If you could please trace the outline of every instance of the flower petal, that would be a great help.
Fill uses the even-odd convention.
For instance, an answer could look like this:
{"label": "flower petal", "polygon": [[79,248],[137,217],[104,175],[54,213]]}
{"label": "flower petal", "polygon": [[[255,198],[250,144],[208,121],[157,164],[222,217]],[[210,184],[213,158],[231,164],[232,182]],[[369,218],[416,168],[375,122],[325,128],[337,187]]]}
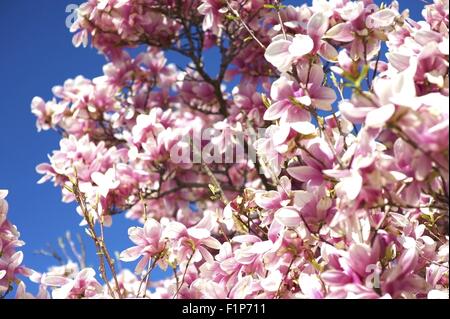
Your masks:
{"label": "flower petal", "polygon": [[289,46],[288,50],[291,56],[296,57],[301,57],[309,53],[313,50],[314,46],[314,43],[310,36],[307,35],[297,34],[294,38],[291,45]]}
{"label": "flower petal", "polygon": [[292,61],[292,57],[289,51],[289,48],[291,44],[291,41],[280,39],[282,40],[277,40],[272,42],[266,49],[264,56],[268,62],[269,62],[282,72],[286,71],[290,68]]}
{"label": "flower petal", "polygon": [[288,227],[295,227],[301,224],[301,219],[298,211],[292,208],[280,208],[275,214],[275,219],[281,224]]}
{"label": "flower petal", "polygon": [[307,26],[307,32],[310,37],[315,39],[316,38],[320,38],[324,35],[328,28],[329,22],[329,21],[328,17],[321,12],[316,12],[310,19]]}
{"label": "flower petal", "polygon": [[133,246],[135,247],[131,247],[121,252],[119,258],[122,261],[128,262],[136,260],[141,254],[142,248],[138,246]]}
{"label": "flower petal", "polygon": [[395,111],[396,110],[394,105],[392,104],[387,104],[379,108],[377,108],[371,111],[367,114],[365,123],[368,127],[375,128],[379,128],[383,127],[390,118],[394,115]]}

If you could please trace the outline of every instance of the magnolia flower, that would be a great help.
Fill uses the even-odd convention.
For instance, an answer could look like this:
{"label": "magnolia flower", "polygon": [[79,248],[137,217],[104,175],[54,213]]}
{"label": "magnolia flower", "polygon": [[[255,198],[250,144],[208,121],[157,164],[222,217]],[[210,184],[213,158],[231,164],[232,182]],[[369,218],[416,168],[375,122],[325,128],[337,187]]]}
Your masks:
{"label": "magnolia flower", "polygon": [[110,191],[116,188],[120,185],[120,181],[117,180],[116,174],[116,170],[112,168],[109,168],[104,174],[97,172],[92,173],[91,177],[93,182],[97,185],[97,189],[99,194],[104,197],[106,197]]}
{"label": "magnolia flower", "polygon": [[0,226],[6,218],[6,214],[8,210],[8,204],[6,200],[4,199],[6,198],[8,194],[8,190],[4,190],[0,189]]}
{"label": "magnolia flower", "polygon": [[409,289],[413,289],[418,291],[425,290],[426,285],[425,280],[414,274],[414,270],[417,265],[419,258],[417,249],[415,247],[411,247],[405,250],[399,257],[397,262],[395,266],[386,273],[386,279],[382,283],[381,289],[387,292],[395,297],[402,293],[402,287],[409,287]]}
{"label": "magnolia flower", "polygon": [[331,61],[335,61],[337,54],[336,49],[326,42],[321,40],[328,28],[329,18],[321,12],[316,12],[310,19],[307,26],[307,35],[297,34],[293,37],[290,35],[278,35],[273,38],[271,43],[267,48],[264,57],[281,72],[285,72],[289,71],[296,60],[308,54],[318,53],[324,58]]}
{"label": "magnolia flower", "polygon": [[336,192],[339,197],[345,197],[347,200],[352,201],[356,199],[360,193],[363,185],[363,179],[360,173],[356,170],[347,170],[339,171],[327,170],[322,171],[327,175],[336,178],[340,180],[340,181],[335,187]]}
{"label": "magnolia flower", "polygon": [[342,19],[346,21],[354,21],[364,12],[365,8],[365,6],[363,2],[359,1],[349,1],[342,7],[336,10]]}
{"label": "magnolia flower", "polygon": [[[149,260],[162,252],[165,248],[165,242],[161,235],[163,230],[160,223],[151,218],[146,220],[143,228],[139,227],[133,227],[129,228],[128,233],[130,240],[137,245],[136,246],[131,247],[121,252],[120,256],[120,260],[128,262],[135,260],[141,256],[143,257],[136,266],[135,273],[141,273],[146,265],[148,264]],[[159,261],[160,265],[162,266],[164,262]]]}
{"label": "magnolia flower", "polygon": [[240,247],[234,253],[234,260],[241,264],[253,264],[259,262],[258,258],[268,251],[273,246],[273,242],[269,240],[263,241],[259,238],[255,236],[249,235],[242,235],[233,237],[233,243],[241,243]]}
{"label": "magnolia flower", "polygon": [[57,287],[52,290],[52,297],[55,299],[67,299],[90,298],[94,297],[103,293],[103,288],[98,282],[95,278],[95,271],[91,268],[85,268],[76,275],[74,279],[70,279],[66,277],[51,275],[47,276],[43,279],[43,283],[48,286],[53,287]]}
{"label": "magnolia flower", "polygon": [[34,299],[34,297],[31,293],[27,292],[26,291],[26,285],[22,282],[20,282],[17,288],[16,296],[15,299]]}
{"label": "magnolia flower", "polygon": [[260,285],[259,284],[251,275],[246,275],[248,276],[243,277],[232,289],[229,294],[229,298],[234,299],[243,299],[247,298],[252,299],[254,293],[255,293],[260,289]]}
{"label": "magnolia flower", "polygon": [[[369,6],[365,7],[365,3],[361,1],[348,1],[340,8],[336,9],[336,13],[341,17],[340,22],[331,27],[323,36],[323,39],[329,39],[335,41],[342,42],[344,47],[349,51],[351,56],[370,60],[374,58],[380,49],[380,39],[385,36],[379,29],[392,23],[390,12],[393,10],[385,11],[381,10],[377,13],[372,14],[373,10],[376,6],[369,9]],[[384,16],[387,20],[381,20]]]}
{"label": "magnolia flower", "polygon": [[280,185],[278,185],[277,190],[257,192],[255,195],[255,203],[260,207],[266,210],[275,210],[282,207],[287,206],[291,202],[291,198],[293,194],[292,189],[291,181],[285,176],[280,177]]}
{"label": "magnolia flower", "polygon": [[286,207],[279,209],[275,214],[275,220],[277,221],[282,225],[288,227],[295,227],[299,226],[302,221],[300,215],[299,211],[294,207]]}
{"label": "magnolia flower", "polygon": [[307,35],[298,34],[294,36],[296,37],[288,36],[285,39],[283,35],[278,35],[272,39],[271,44],[267,48],[264,57],[281,72],[286,72],[291,69],[293,63],[295,59],[300,58],[311,52],[314,46],[313,40]]}
{"label": "magnolia flower", "polygon": [[289,128],[286,130],[286,126],[282,127],[275,125],[271,125],[265,132],[265,136],[255,141],[254,145],[257,151],[258,156],[262,156],[269,165],[268,170],[277,176],[280,174],[283,162],[284,162],[285,158],[283,154],[287,152],[288,148],[285,142],[288,137],[289,132]]}
{"label": "magnolia flower", "polygon": [[388,8],[385,8],[374,13],[367,17],[366,21],[366,25],[370,28],[380,28],[387,27],[393,24],[395,19],[399,14],[393,10]]}
{"label": "magnolia flower", "polygon": [[5,295],[8,291],[14,282],[20,282],[18,276],[22,275],[23,276],[29,277],[33,275],[34,271],[22,265],[24,255],[22,251],[16,251],[17,247],[23,246],[24,242],[19,239],[20,234],[15,226],[7,219],[8,205],[6,198],[9,191],[0,189],[0,295]]}
{"label": "magnolia flower", "polygon": [[320,275],[323,281],[335,289],[334,287],[345,286],[350,284],[354,284],[364,286],[370,282],[364,280],[367,278],[373,276],[375,271],[380,252],[380,247],[377,245],[372,248],[367,245],[361,244],[352,244],[347,251],[335,250],[337,249],[325,250],[323,253],[325,260],[329,261],[334,270],[329,270]]}
{"label": "magnolia flower", "polygon": [[334,160],[334,156],[332,151],[327,143],[321,139],[315,138],[307,141],[305,146],[306,150],[301,150],[301,157],[306,165],[288,167],[287,170],[288,174],[297,180],[315,186],[321,185],[325,180],[322,171],[332,167]]}
{"label": "magnolia flower", "polygon": [[157,118],[161,116],[161,110],[155,108],[148,114],[141,114],[137,117],[136,124],[132,129],[133,140],[135,143],[140,142],[145,142],[145,138],[147,133],[158,133],[163,130],[163,126],[159,123]]}
{"label": "magnolia flower", "polygon": [[[117,275],[117,279],[123,297],[126,298],[148,297],[150,295],[150,291],[143,291],[145,290],[141,283],[141,279],[132,272],[127,269],[122,269]],[[110,282],[112,288],[115,284],[114,279],[111,279]]]}
{"label": "magnolia flower", "polygon": [[182,224],[177,222],[171,222],[166,226],[165,235],[171,241],[173,241],[173,248],[175,251],[179,262],[183,262],[190,259],[194,262],[198,262],[204,259],[207,261],[211,261],[214,259],[212,255],[206,247],[217,250],[222,246],[218,240],[211,236],[210,230],[194,226],[189,228]]}
{"label": "magnolia flower", "polygon": [[[282,143],[288,136],[291,128],[300,133],[307,135],[312,134],[315,130],[315,126],[310,121],[310,114],[305,110],[292,103],[291,98],[294,98],[296,89],[299,89],[294,82],[288,78],[283,76],[272,84],[271,93],[271,97],[275,102],[268,108],[264,114],[264,120],[269,121],[280,119],[280,125],[276,136],[277,140],[276,139],[277,144]],[[304,98],[300,98],[299,101],[310,104],[310,98],[306,95]]]}
{"label": "magnolia flower", "polygon": [[39,289],[39,290],[36,296],[35,296],[29,292],[26,291],[26,286],[24,282],[22,281],[21,280],[17,287],[16,296],[15,294],[15,299],[50,299],[50,296],[45,286],[40,284]]}
{"label": "magnolia flower", "polygon": [[324,298],[323,286],[318,276],[313,274],[311,275],[305,273],[301,273],[299,279],[300,288],[302,292],[307,298],[314,299],[320,299]]}
{"label": "magnolia flower", "polygon": [[261,287],[266,291],[270,293],[276,293],[282,283],[283,279],[283,277],[282,273],[278,270],[273,270],[275,271],[270,272],[266,277],[261,280]]}
{"label": "magnolia flower", "polygon": [[203,20],[202,26],[204,31],[211,30],[214,34],[218,34],[221,23],[221,14],[227,13],[227,8],[223,6],[223,2],[216,0],[203,0],[197,10],[201,14],[205,16]]}
{"label": "magnolia flower", "polygon": [[303,86],[299,87],[292,79],[286,76],[282,76],[272,84],[271,91],[271,98],[275,101],[266,111],[264,115],[264,120],[275,120],[280,119],[280,125],[282,129],[279,135],[286,138],[289,133],[289,127],[301,134],[308,135],[315,133],[315,127],[310,121],[310,112],[306,111],[303,107],[312,107],[324,110],[331,110],[331,104],[336,100],[336,95],[333,89],[326,87],[322,85],[324,74],[321,66],[315,64],[310,67],[302,66],[298,68],[298,75]]}

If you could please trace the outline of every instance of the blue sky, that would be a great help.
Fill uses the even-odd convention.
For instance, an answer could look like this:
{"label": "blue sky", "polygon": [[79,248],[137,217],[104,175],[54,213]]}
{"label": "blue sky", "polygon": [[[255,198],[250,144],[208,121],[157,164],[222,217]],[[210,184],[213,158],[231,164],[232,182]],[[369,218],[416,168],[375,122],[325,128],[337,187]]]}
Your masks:
{"label": "blue sky", "polygon": [[[75,0],[41,0],[35,1],[21,0],[14,1],[2,2],[0,13],[0,36],[3,40],[2,49],[0,53],[0,91],[3,98],[0,103],[1,113],[0,136],[0,187],[9,189],[8,201],[10,205],[9,217],[18,228],[24,241],[25,264],[39,271],[45,271],[47,266],[55,262],[52,258],[35,254],[34,251],[44,248],[49,244],[57,248],[57,237],[64,236],[66,230],[82,234],[89,249],[92,250],[92,245],[79,227],[80,217],[76,214],[74,205],[68,205],[61,202],[60,190],[49,183],[41,185],[35,184],[40,177],[35,171],[36,165],[47,160],[47,154],[58,147],[59,135],[53,131],[37,133],[34,116],[30,113],[30,100],[37,95],[49,100],[52,96],[51,88],[68,78],[72,78],[80,74],[91,79],[101,74],[105,59],[93,49],[77,49],[72,46],[71,35],[65,24],[67,14],[64,10],[69,3],[83,3]],[[127,235],[127,228],[135,224],[119,215],[114,226],[108,234],[108,242],[113,250],[122,250],[130,245]],[[91,253],[88,261],[96,265],[96,255]]]}
{"label": "blue sky", "polygon": [[[30,113],[30,101],[36,95],[50,100],[52,87],[80,74],[90,79],[101,74],[105,59],[91,48],[77,49],[72,46],[71,35],[65,25],[67,5],[73,3],[77,4],[84,2],[79,0],[18,0],[14,1],[2,1],[0,8],[0,37],[2,41],[2,47],[0,51],[0,92],[2,97],[0,102],[0,188],[10,189],[8,200],[10,205],[9,218],[17,225],[26,244],[23,249],[25,256],[25,264],[39,271],[45,271],[47,266],[55,262],[49,257],[35,254],[34,251],[44,248],[49,244],[56,247],[57,238],[63,236],[66,230],[82,234],[90,252],[93,247],[78,225],[80,218],[75,211],[75,206],[61,203],[60,189],[49,183],[41,185],[35,184],[39,178],[34,166],[47,160],[47,154],[58,147],[59,135],[53,131],[37,133],[34,116]],[[116,216],[113,227],[106,232],[107,243],[113,251],[120,251],[130,246],[126,230],[135,223],[127,220],[122,216]],[[409,8],[413,17],[418,19],[423,4],[421,0],[399,0],[401,8]],[[91,253],[88,262],[96,265],[96,255]],[[305,1],[285,1],[285,3],[301,4]]]}

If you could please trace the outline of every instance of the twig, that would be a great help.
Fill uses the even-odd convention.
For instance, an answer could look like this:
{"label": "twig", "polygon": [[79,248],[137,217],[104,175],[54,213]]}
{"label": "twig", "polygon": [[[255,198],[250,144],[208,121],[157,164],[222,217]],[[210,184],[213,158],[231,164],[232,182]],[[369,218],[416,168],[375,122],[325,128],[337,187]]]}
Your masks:
{"label": "twig", "polygon": [[143,297],[145,297],[148,284],[148,279],[149,281],[150,274],[154,269],[158,260],[159,260],[159,256],[158,258],[154,258],[152,262],[148,264],[148,268],[146,273],[144,277],[142,279],[138,288],[137,296],[135,297],[139,298],[140,291],[142,286],[144,283],[145,281],[145,286],[143,294],[142,298]]}
{"label": "twig", "polygon": [[182,277],[181,282],[178,286],[176,292],[173,297],[174,300],[177,297],[180,290],[184,283],[188,268],[193,257],[196,251],[195,249],[194,249],[191,255],[188,260]]}
{"label": "twig", "polygon": [[254,33],[254,32],[244,21],[241,17],[239,13],[233,8],[228,0],[226,2],[228,7],[232,12],[240,21],[244,27],[250,35],[258,44],[262,49],[266,50],[266,48],[262,42],[258,39]]}
{"label": "twig", "polygon": [[275,0],[274,2],[275,4],[277,15],[280,25],[283,35],[285,40],[287,40],[287,36],[283,21],[280,13],[280,4],[278,0]]}
{"label": "twig", "polygon": [[[122,298],[122,295],[120,291],[120,287],[117,278],[113,262],[108,251],[104,242],[104,238],[99,238],[95,230],[95,226],[93,220],[90,215],[86,206],[86,200],[84,194],[81,193],[78,186],[78,179],[77,176],[73,182],[72,180],[72,190],[83,214],[88,226],[88,230],[90,235],[93,240],[97,250],[97,255],[99,256],[100,270],[101,276],[107,286],[108,290],[113,298],[115,297],[114,291],[111,287],[108,280],[106,273],[105,263],[104,259],[106,259],[114,280],[119,298]],[[102,235],[103,233],[103,225],[100,221]]]}
{"label": "twig", "polygon": [[296,260],[297,256],[293,256],[293,257],[284,276],[280,283],[279,287],[278,287],[276,295],[275,294],[274,299],[277,298],[279,299],[280,298],[281,290],[282,287],[284,282],[287,278],[290,272],[294,261]]}

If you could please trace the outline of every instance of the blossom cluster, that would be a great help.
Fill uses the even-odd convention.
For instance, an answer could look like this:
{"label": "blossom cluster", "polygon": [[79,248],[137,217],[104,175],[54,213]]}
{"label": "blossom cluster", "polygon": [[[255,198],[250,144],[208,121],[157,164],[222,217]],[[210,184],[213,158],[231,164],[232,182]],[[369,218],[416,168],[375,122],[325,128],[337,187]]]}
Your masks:
{"label": "blossom cluster", "polygon": [[24,257],[23,252],[17,249],[25,244],[20,238],[20,234],[15,226],[7,219],[8,209],[8,204],[6,200],[9,191],[0,189],[0,297],[3,298],[13,289],[13,284],[18,284],[17,295],[19,298],[25,290],[25,284],[21,279],[22,276],[28,277],[32,275],[33,271],[22,264]]}
{"label": "blossom cluster", "polygon": [[[254,0],[164,0],[90,0],[81,6],[73,28],[75,45],[92,43],[108,60],[101,76],[91,80],[79,76],[53,88],[55,98],[47,102],[37,96],[32,102],[38,130],[56,130],[62,133],[60,148],[36,169],[43,176],[40,182],[51,180],[62,189],[64,202],[76,201],[83,226],[96,243],[102,264],[100,284],[91,268],[76,267],[70,272],[55,270],[34,277],[57,298],[448,298],[449,140],[449,37],[448,0],[437,0],[424,6],[422,22],[411,19],[408,10],[401,11],[398,1],[379,6],[370,0],[313,0],[312,5],[284,6],[278,1]],[[138,223],[127,232],[133,245],[119,254],[122,263],[138,261],[134,269],[117,272],[106,248],[102,227],[111,226],[121,212]],[[224,157],[230,149],[240,147],[248,154],[254,151],[258,156],[211,163],[173,161],[174,148],[194,158],[199,150],[184,139],[210,128],[214,134],[209,141],[199,141],[198,148],[213,147]],[[213,48],[219,51],[216,74],[205,67],[206,53]],[[169,64],[165,53],[175,52],[190,60],[185,67]],[[157,267],[173,273],[165,279],[152,282],[151,273]],[[105,264],[109,266],[111,278],[106,278]],[[253,138],[259,129],[264,129],[264,135]],[[242,135],[244,142],[232,137]]]}

